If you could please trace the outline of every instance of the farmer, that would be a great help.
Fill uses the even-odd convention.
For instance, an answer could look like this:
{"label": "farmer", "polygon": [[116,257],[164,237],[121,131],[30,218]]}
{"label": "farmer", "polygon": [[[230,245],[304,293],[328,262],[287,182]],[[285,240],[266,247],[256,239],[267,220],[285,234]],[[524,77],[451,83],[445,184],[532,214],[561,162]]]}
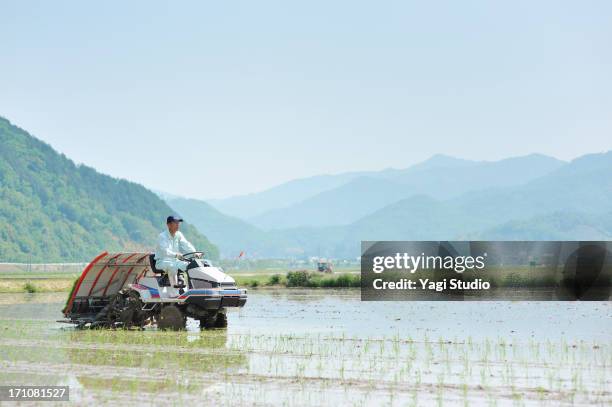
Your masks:
{"label": "farmer", "polygon": [[177,288],[183,288],[177,284],[177,274],[179,269],[185,271],[188,264],[183,258],[183,254],[194,252],[196,251],[195,247],[189,242],[179,230],[180,224],[184,220],[177,216],[167,216],[167,230],[160,233],[155,254],[156,264],[156,268],[165,271],[168,275],[172,287]]}

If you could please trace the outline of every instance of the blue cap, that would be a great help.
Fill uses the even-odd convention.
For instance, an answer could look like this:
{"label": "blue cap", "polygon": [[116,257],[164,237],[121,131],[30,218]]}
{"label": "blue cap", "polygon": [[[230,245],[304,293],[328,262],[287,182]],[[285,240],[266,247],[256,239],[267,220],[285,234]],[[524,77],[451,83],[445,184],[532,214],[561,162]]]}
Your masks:
{"label": "blue cap", "polygon": [[172,215],[167,217],[167,223],[176,222],[183,222],[183,219],[178,216],[177,216]]}

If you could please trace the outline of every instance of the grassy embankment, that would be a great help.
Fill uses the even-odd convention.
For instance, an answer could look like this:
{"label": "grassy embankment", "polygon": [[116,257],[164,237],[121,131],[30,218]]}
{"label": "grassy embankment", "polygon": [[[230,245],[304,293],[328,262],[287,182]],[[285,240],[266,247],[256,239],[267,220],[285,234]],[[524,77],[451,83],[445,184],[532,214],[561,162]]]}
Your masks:
{"label": "grassy embankment", "polygon": [[[313,273],[305,271],[296,271],[283,274],[279,273],[273,274],[264,271],[244,274],[236,273],[234,276],[238,286],[250,288],[275,287],[308,287],[312,288],[335,287],[360,287],[360,275],[353,273],[337,273],[331,274]],[[23,272],[15,273],[0,273],[0,293],[43,292],[69,292],[79,275],[63,273],[35,274]]]}
{"label": "grassy embankment", "polygon": [[[332,274],[326,274],[301,270],[284,273],[280,272],[272,274],[264,269],[246,273],[237,272],[232,274],[239,286],[250,288],[279,287],[338,288],[360,287],[361,281],[360,274],[355,272],[336,272]],[[0,273],[0,292],[69,292],[78,274],[69,273],[43,273],[35,274],[22,272],[14,273]],[[552,269],[535,267],[512,267],[492,270],[488,272],[486,278],[494,287],[548,287],[555,286],[559,277],[554,274]],[[434,275],[427,271],[415,274],[397,274],[396,277],[423,278],[430,278]],[[462,276],[468,281],[481,277],[476,273],[466,273]],[[454,274],[447,277],[456,277]]]}
{"label": "grassy embankment", "polygon": [[300,270],[288,272],[285,275],[279,274],[243,277],[241,276],[236,277],[237,285],[254,288],[259,287],[297,287],[320,288],[339,288],[360,287],[361,280],[359,274],[347,273],[340,273],[326,274]]}
{"label": "grassy embankment", "polygon": [[0,273],[0,293],[45,292],[58,292],[69,291],[78,275],[71,273],[38,273],[17,272],[13,273]]}

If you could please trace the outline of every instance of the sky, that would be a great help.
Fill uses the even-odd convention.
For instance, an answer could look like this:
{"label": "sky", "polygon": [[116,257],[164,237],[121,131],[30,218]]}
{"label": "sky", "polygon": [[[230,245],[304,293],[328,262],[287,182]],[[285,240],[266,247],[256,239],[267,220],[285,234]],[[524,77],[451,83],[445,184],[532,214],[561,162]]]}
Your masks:
{"label": "sky", "polygon": [[612,1],[369,1],[184,1],[180,2],[132,1],[79,2],[3,0],[0,4],[0,114],[74,160],[103,172],[169,193],[204,199],[256,192],[295,178],[350,171],[404,168],[438,153],[478,160],[493,160],[537,152],[568,160],[584,154],[612,150]]}

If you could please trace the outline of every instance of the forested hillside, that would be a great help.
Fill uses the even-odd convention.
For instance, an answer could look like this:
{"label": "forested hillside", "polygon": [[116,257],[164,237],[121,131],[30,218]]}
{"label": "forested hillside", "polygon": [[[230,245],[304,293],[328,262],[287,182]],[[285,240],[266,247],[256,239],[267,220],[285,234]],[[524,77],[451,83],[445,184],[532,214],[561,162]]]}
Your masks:
{"label": "forested hillside", "polygon": [[[0,117],[0,262],[13,261],[37,261],[44,262],[67,261],[86,261],[102,251],[152,250],[159,232],[165,228],[165,219],[172,211],[165,202],[156,195],[139,184],[101,174],[92,168],[82,165],[78,165],[46,144]],[[215,259],[218,255],[218,249],[191,225],[184,224],[182,230],[197,248],[205,250]]]}

